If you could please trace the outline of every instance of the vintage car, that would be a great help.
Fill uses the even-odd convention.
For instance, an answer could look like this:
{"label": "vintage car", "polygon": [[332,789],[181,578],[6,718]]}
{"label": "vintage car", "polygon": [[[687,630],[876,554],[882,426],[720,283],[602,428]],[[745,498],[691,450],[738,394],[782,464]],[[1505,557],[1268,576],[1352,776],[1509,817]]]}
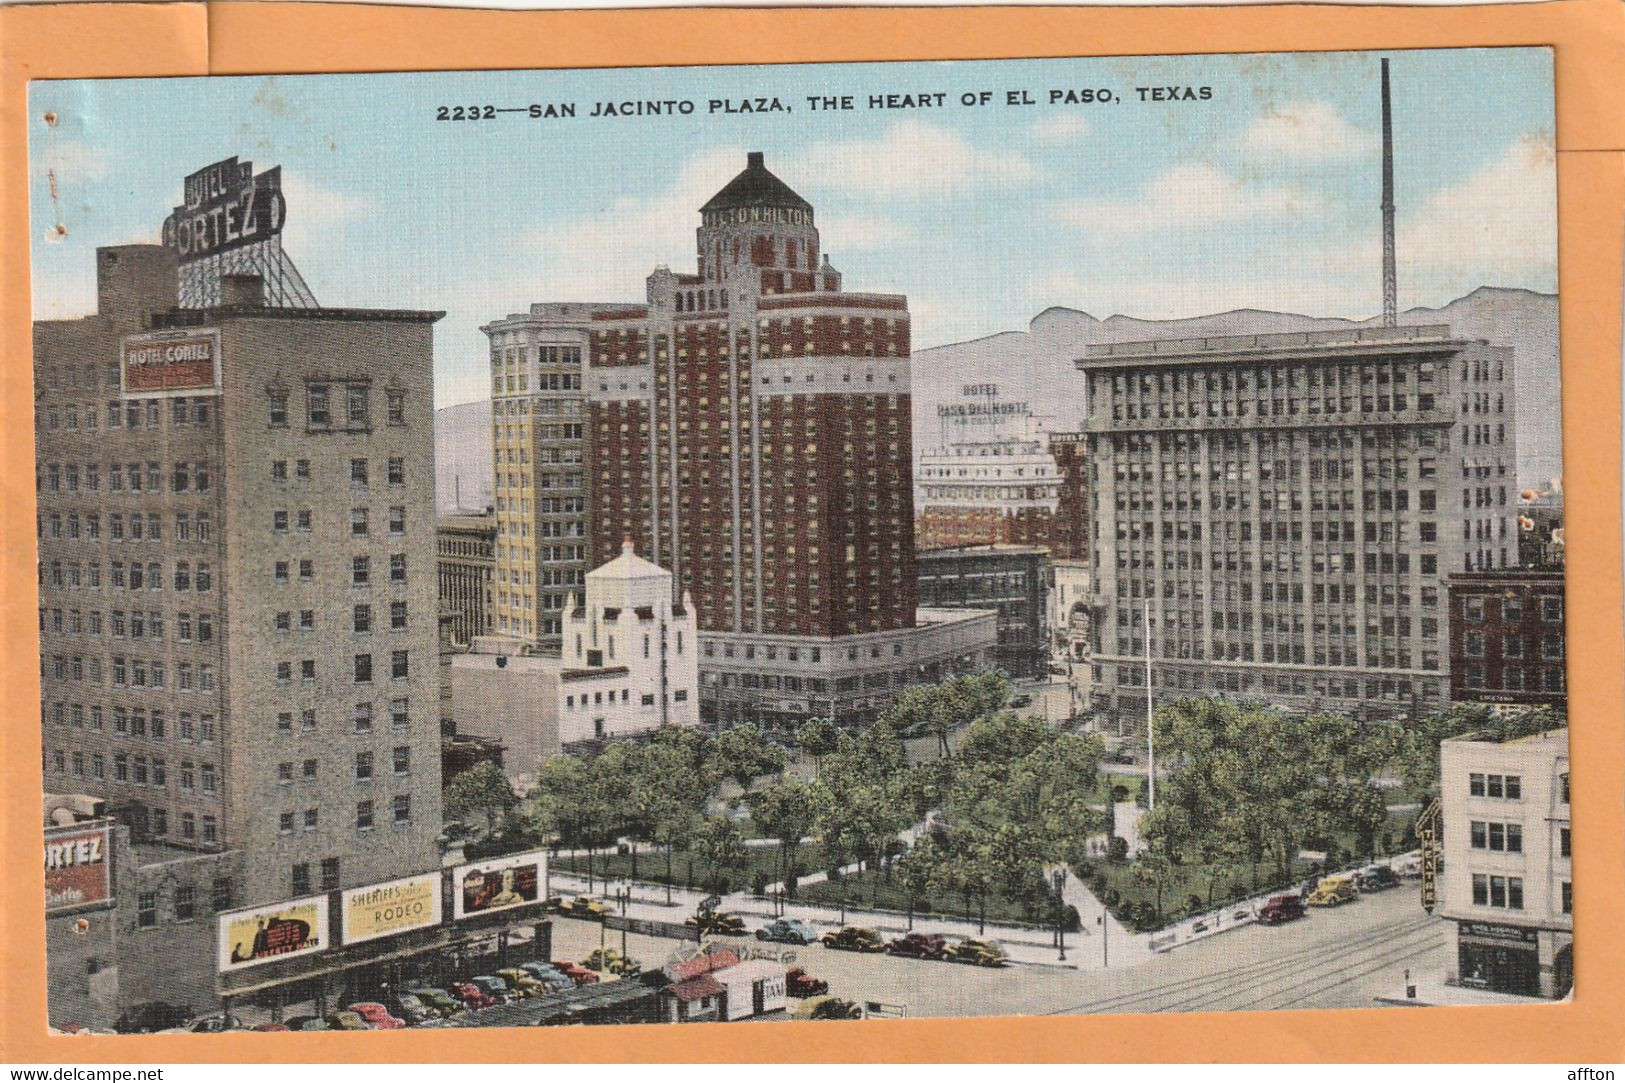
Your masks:
{"label": "vintage car", "polygon": [[493,975],[478,975],[470,979],[471,983],[488,995],[495,1004],[508,1003],[518,998],[504,980]]}
{"label": "vintage car", "polygon": [[562,900],[558,906],[558,913],[570,917],[600,920],[608,914],[613,913],[613,907],[604,900],[591,896],[582,895],[568,900]]}
{"label": "vintage car", "polygon": [[820,996],[804,1001],[792,1014],[792,1019],[803,1020],[845,1020],[862,1018],[862,1008],[855,1002],[832,996]]}
{"label": "vintage car", "polygon": [[788,970],[786,977],[786,995],[800,999],[818,996],[828,993],[828,982],[809,976],[801,967],[795,967]]}
{"label": "vintage car", "polygon": [[374,1029],[361,1015],[353,1011],[346,1010],[333,1013],[326,1017],[328,1029],[346,1031],[364,1031]]}
{"label": "vintage car", "polygon": [[373,1029],[384,1030],[402,1029],[406,1025],[404,1020],[391,1014],[381,1002],[363,1001],[349,1005],[348,1010],[363,1018]]}
{"label": "vintage car", "polygon": [[802,945],[810,944],[818,939],[818,934],[805,922],[791,918],[779,918],[756,930],[755,935],[757,940]]}
{"label": "vintage car", "polygon": [[323,1017],[306,1014],[285,1017],[283,1025],[290,1031],[299,1032],[322,1031],[330,1029],[328,1022]]}
{"label": "vintage car", "polygon": [[442,1017],[448,1017],[457,1015],[467,1010],[469,1006],[446,990],[433,987],[416,987],[408,990],[407,995],[413,996],[424,1006]]}
{"label": "vintage car", "polygon": [[548,991],[545,984],[529,973],[519,968],[505,968],[497,970],[496,975],[507,982],[511,991],[519,997],[531,997],[541,995]]}
{"label": "vintage car", "polygon": [[1304,916],[1306,912],[1302,899],[1298,894],[1287,893],[1274,896],[1268,899],[1259,910],[1258,921],[1264,924],[1281,924]]}
{"label": "vintage car", "polygon": [[179,1027],[194,1015],[192,1008],[160,1002],[144,1002],[129,1008],[118,1017],[114,1027],[116,1032],[122,1034],[154,1032]]}
{"label": "vintage car", "polygon": [[570,978],[574,984],[578,986],[595,983],[601,980],[600,975],[588,969],[567,961],[554,960],[551,965]]}
{"label": "vintage car", "polygon": [[1355,901],[1358,897],[1353,878],[1348,875],[1335,875],[1323,879],[1309,894],[1305,901],[1309,906],[1332,907]]}
{"label": "vintage car", "polygon": [[1355,874],[1355,885],[1360,892],[1365,893],[1387,890],[1399,885],[1399,878],[1388,864],[1373,864],[1365,867]]}
{"label": "vintage car", "polygon": [[824,934],[821,941],[827,948],[863,952],[878,953],[886,950],[886,943],[875,931],[865,928],[849,926]]}
{"label": "vintage car", "polygon": [[720,911],[708,913],[702,911],[684,920],[687,927],[695,929],[702,935],[740,935],[745,933],[746,929],[743,919],[736,914]]}
{"label": "vintage car", "polygon": [[495,998],[475,983],[468,981],[451,982],[448,988],[448,992],[459,1000],[470,1010],[477,1010],[493,1006],[496,1002]]}
{"label": "vintage car", "polygon": [[521,964],[519,968],[544,985],[549,992],[555,992],[575,986],[573,980],[566,974],[547,962],[533,961]]}
{"label": "vintage car", "polygon": [[637,960],[624,956],[613,948],[597,948],[581,962],[581,966],[588,970],[628,977],[635,976],[641,972],[642,966]]}
{"label": "vintage car", "polygon": [[941,935],[916,932],[910,932],[904,936],[893,940],[886,945],[885,951],[891,955],[910,958],[929,959],[938,959],[943,957],[947,949],[946,939]]}
{"label": "vintage car", "polygon": [[1005,965],[1008,960],[1008,955],[999,943],[992,941],[968,938],[949,947],[944,955],[949,961],[987,967],[1000,967]]}

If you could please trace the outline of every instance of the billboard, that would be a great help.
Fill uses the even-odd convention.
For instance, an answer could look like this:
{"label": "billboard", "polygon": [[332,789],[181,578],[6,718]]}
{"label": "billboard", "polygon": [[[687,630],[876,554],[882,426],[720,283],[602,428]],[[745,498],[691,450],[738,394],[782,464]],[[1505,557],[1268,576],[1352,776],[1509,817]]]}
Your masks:
{"label": "billboard", "polygon": [[126,396],[164,396],[218,393],[220,386],[220,336],[217,329],[188,329],[131,335],[122,338],[120,348],[121,389]]}
{"label": "billboard", "polygon": [[539,850],[465,865],[455,869],[453,883],[454,919],[462,919],[539,901],[545,877],[546,853]]}
{"label": "billboard", "polygon": [[184,178],[184,204],[175,208],[162,225],[162,243],[176,252],[182,264],[261,242],[280,234],[285,218],[285,205],[280,186],[280,166],[255,175],[250,162],[239,162],[235,156],[204,168]]}
{"label": "billboard", "polygon": [[259,907],[220,914],[218,921],[218,942],[217,965],[221,973],[231,972],[293,956],[315,954],[328,948],[327,896],[315,895]]}
{"label": "billboard", "polygon": [[110,904],[113,900],[111,873],[111,824],[102,823],[94,825],[75,825],[46,829],[44,835],[45,902],[47,913],[99,904]]}
{"label": "billboard", "polygon": [[441,892],[442,874],[438,871],[389,882],[346,890],[341,895],[341,922],[343,943],[348,945],[436,925],[442,920]]}

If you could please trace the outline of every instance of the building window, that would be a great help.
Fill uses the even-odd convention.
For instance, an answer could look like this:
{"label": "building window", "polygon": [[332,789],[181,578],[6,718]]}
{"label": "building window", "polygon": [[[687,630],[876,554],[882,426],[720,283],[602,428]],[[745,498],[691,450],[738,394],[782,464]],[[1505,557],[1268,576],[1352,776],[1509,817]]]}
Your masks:
{"label": "building window", "polygon": [[399,487],[404,486],[404,457],[391,457],[388,461],[388,484],[392,487]]}
{"label": "building window", "polygon": [[311,890],[310,873],[308,863],[297,863],[292,866],[291,873],[291,893],[296,896],[308,894]]}
{"label": "building window", "polygon": [[279,832],[282,834],[290,834],[294,828],[294,814],[291,812],[282,812],[279,818]]}
{"label": "building window", "polygon": [[406,554],[391,554],[390,559],[390,582],[395,583],[406,583]]}
{"label": "building window", "polygon": [[356,828],[361,829],[371,829],[374,825],[374,809],[372,800],[363,800],[356,803]]}
{"label": "building window", "polygon": [[372,728],[373,716],[373,704],[369,702],[359,702],[354,705],[353,716],[354,730],[359,733],[370,732]]}
{"label": "building window", "polygon": [[369,388],[362,384],[352,384],[347,387],[347,417],[349,428],[362,428],[368,426],[369,416]]}
{"label": "building window", "polygon": [[373,776],[372,754],[368,751],[355,752],[354,769],[354,776],[356,781],[370,781]]}
{"label": "building window", "polygon": [[356,654],[354,658],[354,684],[370,684],[372,680],[372,654]]}
{"label": "building window", "polygon": [[392,803],[392,813],[393,821],[397,824],[403,824],[410,821],[410,795],[396,795]]}
{"label": "building window", "polygon": [[142,891],[137,894],[137,921],[138,927],[149,928],[156,925],[157,913],[157,893],[153,891]]}
{"label": "building window", "polygon": [[337,890],[340,885],[340,859],[335,857],[322,859],[321,866],[321,886],[323,891],[330,891]]}
{"label": "building window", "polygon": [[1572,914],[1572,882],[1565,881],[1561,883],[1561,904],[1562,912],[1566,914]]}
{"label": "building window", "polygon": [[329,402],[329,385],[320,383],[307,384],[307,428],[327,428],[331,426],[331,418]]}
{"label": "building window", "polygon": [[391,389],[386,392],[387,398],[387,409],[388,425],[405,425],[405,390]]}
{"label": "building window", "polygon": [[1563,599],[1559,597],[1543,597],[1541,600],[1542,620],[1548,623],[1560,623],[1563,619]]}
{"label": "building window", "polygon": [[408,675],[408,650],[396,650],[391,653],[391,678],[397,680],[407,679]]}
{"label": "building window", "polygon": [[370,582],[370,557],[363,555],[359,555],[352,558],[352,585],[357,586],[367,586]]}
{"label": "building window", "polygon": [[206,844],[215,844],[218,839],[217,824],[216,817],[212,815],[203,815],[202,820],[202,841]]}
{"label": "building window", "polygon": [[409,722],[408,698],[399,696],[391,701],[391,723],[395,726],[404,728]]}
{"label": "building window", "polygon": [[392,506],[389,511],[389,524],[388,529],[390,534],[395,536],[404,535],[405,531],[405,506]]}
{"label": "building window", "polygon": [[288,423],[287,415],[288,397],[287,392],[269,392],[268,419],[270,427],[286,427]]}
{"label": "building window", "polygon": [[392,767],[395,775],[404,775],[410,773],[410,750],[408,746],[396,746],[392,753]]}
{"label": "building window", "polygon": [[318,825],[318,821],[319,813],[317,808],[307,808],[303,814],[303,830],[308,831],[315,830]]}
{"label": "building window", "polygon": [[407,603],[403,601],[396,601],[391,603],[391,629],[397,631],[407,629]]}
{"label": "building window", "polygon": [[232,881],[228,876],[214,879],[212,887],[212,909],[218,912],[232,908],[233,904],[233,894]]}
{"label": "building window", "polygon": [[368,508],[352,508],[350,514],[350,530],[351,536],[364,537],[368,535]]}
{"label": "building window", "polygon": [[358,633],[368,633],[371,629],[371,606],[363,604],[354,606],[352,618],[353,632]]}

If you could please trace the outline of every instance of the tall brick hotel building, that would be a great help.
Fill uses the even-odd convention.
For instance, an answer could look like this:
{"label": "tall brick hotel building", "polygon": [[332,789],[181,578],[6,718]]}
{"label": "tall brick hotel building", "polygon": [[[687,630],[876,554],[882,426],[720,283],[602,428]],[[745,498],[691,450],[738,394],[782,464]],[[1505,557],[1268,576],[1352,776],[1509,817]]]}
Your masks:
{"label": "tall brick hotel building", "polygon": [[[491,326],[494,364],[507,364],[510,352],[570,338],[585,348],[586,499],[589,567],[612,560],[630,536],[638,553],[671,570],[697,605],[702,639],[702,709],[712,722],[789,721],[817,714],[855,721],[873,715],[903,686],[981,665],[994,634],[988,615],[917,610],[911,493],[910,320],[905,296],[847,292],[822,248],[811,205],[766,168],[762,153],[751,153],[745,169],[702,206],[694,274],[659,268],[648,276],[644,303],[596,306],[586,319],[549,320],[562,306],[545,304]],[[531,340],[509,339],[506,329],[525,329]]]}

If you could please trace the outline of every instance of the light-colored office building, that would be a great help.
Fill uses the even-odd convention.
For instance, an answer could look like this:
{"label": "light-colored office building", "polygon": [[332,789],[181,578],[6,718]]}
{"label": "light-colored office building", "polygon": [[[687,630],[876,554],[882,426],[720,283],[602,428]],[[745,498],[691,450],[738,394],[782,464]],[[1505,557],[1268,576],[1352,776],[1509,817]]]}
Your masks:
{"label": "light-colored office building", "polygon": [[1514,565],[1518,553],[1512,351],[1454,337],[1445,326],[1417,326],[1092,345],[1077,364],[1088,380],[1087,456],[1090,496],[1096,703],[1124,725],[1144,718],[1146,615],[1149,607],[1154,694],[1161,699],[1193,694],[1245,697],[1295,710],[1330,709],[1368,717],[1418,716],[1447,702],[1449,660],[1445,576]]}
{"label": "light-colored office building", "polygon": [[1564,728],[1503,742],[1484,732],[1442,742],[1440,786],[1444,867],[1441,886],[1440,916],[1456,924],[1456,949],[1449,961],[1448,982],[1519,995],[1561,998],[1573,987],[1573,941],[1568,730]]}

